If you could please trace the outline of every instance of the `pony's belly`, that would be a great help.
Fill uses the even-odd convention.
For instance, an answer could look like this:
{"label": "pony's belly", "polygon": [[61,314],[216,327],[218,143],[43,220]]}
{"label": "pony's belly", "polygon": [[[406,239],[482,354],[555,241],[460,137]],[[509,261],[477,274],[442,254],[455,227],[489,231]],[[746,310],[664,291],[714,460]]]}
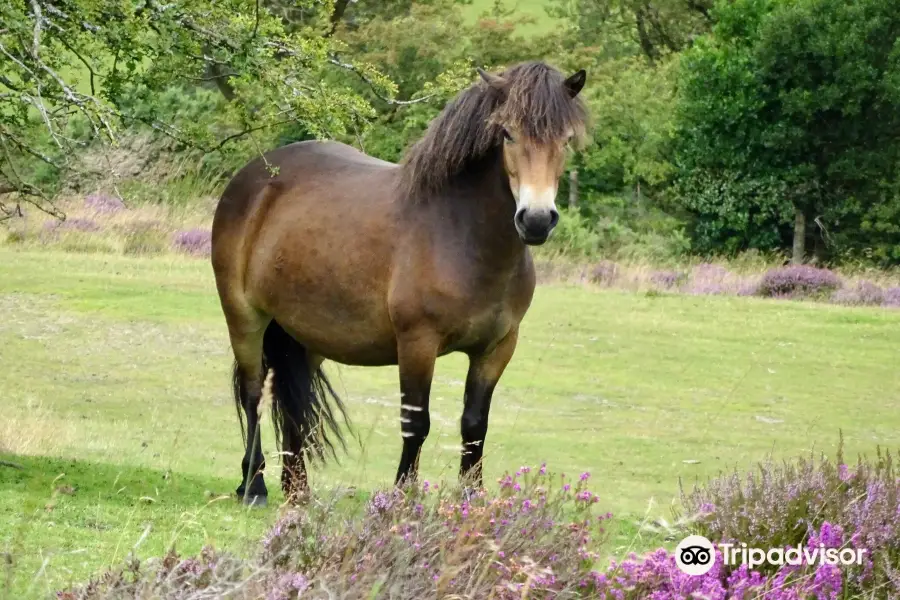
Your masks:
{"label": "pony's belly", "polygon": [[328,310],[320,311],[307,309],[301,314],[294,312],[287,324],[278,322],[312,353],[342,364],[364,366],[383,366],[397,363],[396,340],[388,319],[385,325],[380,325],[385,319],[373,318],[349,318],[343,314],[337,319],[333,307],[330,315]]}

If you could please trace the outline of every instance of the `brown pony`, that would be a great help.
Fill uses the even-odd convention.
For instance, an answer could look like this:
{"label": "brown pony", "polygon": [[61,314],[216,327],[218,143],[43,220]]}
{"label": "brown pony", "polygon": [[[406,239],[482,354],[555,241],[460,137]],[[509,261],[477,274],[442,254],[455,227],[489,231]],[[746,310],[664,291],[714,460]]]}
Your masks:
{"label": "brown pony", "polygon": [[234,394],[247,419],[246,451],[242,463],[243,481],[236,491],[247,503],[265,504],[267,494],[258,425],[258,406],[266,373],[272,369],[273,413],[283,448],[282,486],[289,499],[308,490],[305,461],[336,451],[325,430],[343,443],[336,414],[345,412],[320,368],[324,359],[350,365],[399,365],[402,452],[395,480],[398,484],[415,477],[421,447],[429,432],[429,393],[436,357],[459,350],[470,357],[461,423],[462,447],[461,472],[481,485],[481,462],[492,392],[514,352],[520,323],[532,300],[536,279],[528,246],[543,244],[560,218],[554,203],[568,143],[584,134],[586,113],[578,94],[586,81],[583,69],[567,78],[546,64],[531,61],[494,75],[479,70],[481,80],[452,100],[398,166],[372,157],[336,142],[300,142],[274,150],[241,169],[226,188],[216,210],[212,233],[212,264],[235,358]]}

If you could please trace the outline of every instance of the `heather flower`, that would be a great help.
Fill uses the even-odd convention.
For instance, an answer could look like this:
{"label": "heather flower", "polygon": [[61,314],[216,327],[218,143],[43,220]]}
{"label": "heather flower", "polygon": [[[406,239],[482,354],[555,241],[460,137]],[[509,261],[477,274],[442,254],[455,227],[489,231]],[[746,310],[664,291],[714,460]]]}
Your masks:
{"label": "heather flower", "polygon": [[886,307],[893,307],[900,308],[900,287],[891,287],[884,291],[883,300],[882,305]]}
{"label": "heather flower", "polygon": [[737,289],[736,294],[738,296],[748,297],[751,296],[755,296],[759,294],[759,281],[745,281],[740,283]]}
{"label": "heather flower", "polygon": [[299,573],[287,573],[280,576],[269,590],[266,596],[266,600],[291,600],[305,591],[309,586],[309,581],[305,576]]}
{"label": "heather flower", "polygon": [[597,284],[606,285],[611,285],[617,280],[619,272],[618,264],[605,260],[596,264],[591,270],[589,276],[590,281]]}
{"label": "heather flower", "polygon": [[832,302],[845,305],[870,306],[874,306],[881,305],[884,300],[884,290],[874,283],[867,281],[861,281],[851,288],[845,288],[837,290],[832,296]]}
{"label": "heather flower", "polygon": [[85,207],[96,214],[112,214],[117,213],[126,209],[124,202],[118,198],[100,193],[95,193],[87,196],[84,203]]}
{"label": "heather flower", "polygon": [[520,469],[524,477],[503,476],[493,492],[462,499],[462,490],[434,492],[426,498],[420,487],[375,492],[362,511],[336,510],[336,500],[318,499],[278,520],[263,541],[263,554],[250,560],[204,554],[184,560],[169,554],[159,568],[134,562],[89,583],[57,594],[66,600],[149,597],[171,600],[198,597],[228,597],[237,599],[295,600],[323,590],[338,598],[382,597],[385,592],[398,598],[449,597],[514,599],[589,598],[632,600],[672,600],[690,598],[714,600],[833,600],[856,597],[894,597],[900,594],[900,566],[896,550],[900,532],[900,487],[888,454],[879,454],[878,462],[850,469],[839,454],[837,462],[805,460],[763,464],[758,473],[720,477],[683,495],[682,504],[696,516],[695,527],[715,543],[740,540],[753,547],[776,548],[798,545],[833,548],[865,548],[871,553],[864,565],[841,567],[819,563],[762,567],[751,571],[746,565],[725,565],[718,547],[714,567],[702,577],[682,574],[672,553],[663,548],[602,565],[598,551],[604,538],[602,524],[611,514],[593,515],[590,511],[598,496],[585,488],[588,477],[580,477],[574,495],[543,467],[535,472]]}
{"label": "heather flower", "polygon": [[828,269],[823,269],[805,265],[792,265],[790,266],[769,270],[763,277],[760,283],[759,290],[761,295],[771,297],[785,297],[798,298],[813,297],[830,293],[841,287],[842,283],[839,277]]}
{"label": "heather flower", "polygon": [[694,281],[689,288],[689,293],[693,295],[725,295],[728,293],[728,289],[724,284],[720,282],[698,281]]}
{"label": "heather flower", "polygon": [[173,246],[176,251],[196,256],[209,256],[211,252],[211,234],[208,230],[202,229],[190,229],[192,230],[182,231],[175,234],[173,241]]}
{"label": "heather flower", "polygon": [[683,273],[676,271],[655,271],[650,276],[650,281],[655,285],[660,288],[667,290],[675,288],[684,280],[685,276]]}
{"label": "heather flower", "polygon": [[[896,542],[900,537],[900,482],[895,475],[890,454],[879,452],[874,463],[860,461],[855,468],[847,466],[839,449],[837,460],[804,458],[784,463],[766,462],[755,472],[744,477],[737,474],[721,477],[682,495],[682,502],[689,513],[699,515],[697,522],[701,534],[712,540],[738,540],[756,548],[780,548],[802,544],[810,549],[814,547],[864,549],[863,565],[842,566],[837,570],[818,564],[792,570],[786,567],[775,573],[767,564],[759,568],[768,575],[771,587],[782,585],[796,597],[836,598],[847,592],[849,597],[866,596],[866,592],[883,587],[900,594],[900,579],[894,580],[890,574],[899,568]],[[707,504],[715,504],[715,511],[704,511]]]}
{"label": "heather flower", "polygon": [[101,231],[102,227],[93,220],[84,218],[71,218],[59,223],[57,229],[62,230],[75,231],[88,233]]}

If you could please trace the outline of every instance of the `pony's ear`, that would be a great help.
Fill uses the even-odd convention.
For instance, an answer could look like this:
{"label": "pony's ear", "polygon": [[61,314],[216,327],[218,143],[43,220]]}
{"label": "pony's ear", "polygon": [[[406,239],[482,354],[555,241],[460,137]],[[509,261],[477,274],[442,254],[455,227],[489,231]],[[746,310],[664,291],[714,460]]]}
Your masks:
{"label": "pony's ear", "polygon": [[583,88],[586,81],[586,70],[581,69],[566,79],[564,85],[571,98],[576,97]]}
{"label": "pony's ear", "polygon": [[489,73],[479,67],[477,71],[481,78],[490,86],[496,89],[500,89],[504,88],[506,84],[506,80],[501,76]]}

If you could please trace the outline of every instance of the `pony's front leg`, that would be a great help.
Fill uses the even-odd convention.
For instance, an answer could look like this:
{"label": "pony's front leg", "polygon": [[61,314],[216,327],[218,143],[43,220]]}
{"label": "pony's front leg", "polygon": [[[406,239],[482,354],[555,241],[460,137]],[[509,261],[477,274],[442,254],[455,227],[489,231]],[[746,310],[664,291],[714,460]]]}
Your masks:
{"label": "pony's front leg", "polygon": [[418,330],[407,332],[398,336],[398,361],[400,380],[401,402],[401,432],[403,439],[403,448],[395,482],[398,486],[415,481],[417,475],[420,450],[430,430],[429,401],[430,390],[439,343],[437,334],[431,330]]}
{"label": "pony's front leg", "polygon": [[482,461],[492,395],[497,383],[514,353],[517,340],[517,329],[513,329],[493,348],[482,354],[470,356],[470,363],[465,386],[464,409],[461,421],[462,451],[460,478],[463,484],[481,488],[483,483]]}

